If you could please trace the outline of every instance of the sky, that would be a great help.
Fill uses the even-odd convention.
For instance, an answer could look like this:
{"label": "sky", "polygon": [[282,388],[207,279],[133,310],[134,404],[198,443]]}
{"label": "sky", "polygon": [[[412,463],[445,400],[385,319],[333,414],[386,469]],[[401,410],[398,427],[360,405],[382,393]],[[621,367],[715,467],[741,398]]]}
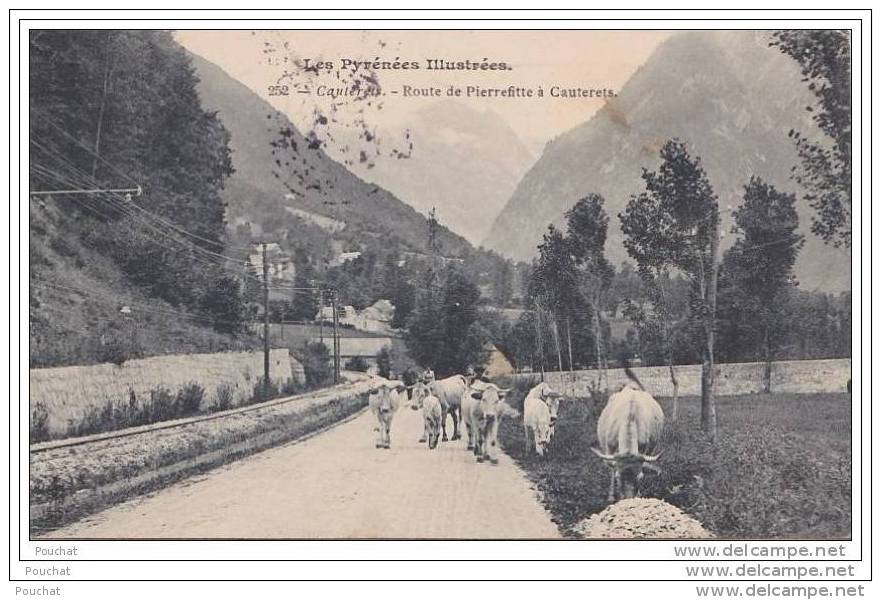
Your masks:
{"label": "sky", "polygon": [[[334,101],[344,120],[362,117],[382,133],[395,135],[406,124],[412,113],[444,98],[451,85],[467,91],[467,85],[486,89],[515,87],[545,90],[544,98],[458,97],[454,99],[481,111],[491,110],[500,116],[533,152],[538,153],[547,141],[588,119],[608,100],[601,98],[552,98],[550,87],[618,90],[670,33],[661,31],[394,31],[178,31],[175,38],[189,50],[213,62],[289,116],[302,129],[307,130],[317,109],[326,115],[332,100],[316,95],[322,81],[328,87],[348,87],[335,77],[345,58],[354,61],[419,61],[421,70],[374,70],[384,96],[371,104]],[[506,63],[511,70],[437,71],[425,69],[427,59]],[[333,69],[319,76],[303,70],[304,59],[333,62]],[[406,85],[413,89],[436,88],[442,96],[404,96]],[[311,90],[309,94],[297,93],[290,84],[286,95],[271,95],[285,91],[270,86],[296,83]],[[343,81],[352,76],[352,66],[342,72]]]}

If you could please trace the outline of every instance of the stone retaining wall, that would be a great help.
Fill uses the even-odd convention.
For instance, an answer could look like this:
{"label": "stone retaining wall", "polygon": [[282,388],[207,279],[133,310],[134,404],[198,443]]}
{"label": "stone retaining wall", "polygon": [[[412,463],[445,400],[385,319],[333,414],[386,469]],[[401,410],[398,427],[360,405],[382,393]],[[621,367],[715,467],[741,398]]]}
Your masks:
{"label": "stone retaining wall", "polygon": [[[162,387],[173,393],[187,384],[196,383],[204,389],[203,408],[208,408],[215,401],[217,388],[226,384],[233,392],[233,406],[239,405],[253,394],[254,388],[263,373],[263,352],[231,352],[209,354],[170,355],[127,361],[121,365],[107,364],[35,369],[29,371],[29,396],[31,411],[39,401],[46,407],[49,416],[48,423],[50,435],[64,435],[70,422],[77,422],[90,406],[103,406],[108,400],[128,402],[132,392],[139,402],[150,398],[150,391]],[[290,356],[287,349],[273,349],[270,353],[270,377],[279,387],[292,377],[301,384],[304,380],[302,365]]]}
{"label": "stone retaining wall", "polygon": [[[845,392],[847,382],[851,377],[851,359],[831,359],[823,360],[787,361],[772,363],[771,392],[792,393],[828,393]],[[715,391],[719,395],[734,395],[763,392],[764,363],[727,363],[716,365]],[[647,391],[656,396],[672,396],[672,388],[668,367],[636,367],[632,369]],[[594,369],[573,372],[574,381],[570,382],[569,373],[547,372],[544,379],[565,392],[584,396],[597,375]],[[700,395],[700,365],[681,365],[674,367],[679,386],[679,395]],[[608,369],[609,388],[618,387],[629,381],[622,369]],[[540,378],[539,373],[515,374],[515,378]]]}

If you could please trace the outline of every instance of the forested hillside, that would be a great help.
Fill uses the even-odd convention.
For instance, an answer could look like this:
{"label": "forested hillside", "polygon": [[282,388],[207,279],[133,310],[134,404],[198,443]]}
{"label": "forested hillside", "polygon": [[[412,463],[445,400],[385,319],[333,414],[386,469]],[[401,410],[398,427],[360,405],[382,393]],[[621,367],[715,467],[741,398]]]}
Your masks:
{"label": "forested hillside", "polygon": [[30,40],[30,139],[31,241],[31,366],[118,360],[151,353],[231,347],[250,343],[247,336],[236,339],[228,335],[240,332],[243,312],[238,279],[244,273],[242,262],[225,257],[225,208],[220,191],[232,171],[227,132],[215,114],[203,110],[196,91],[196,79],[188,57],[166,33],[146,31],[47,31],[33,31]]}

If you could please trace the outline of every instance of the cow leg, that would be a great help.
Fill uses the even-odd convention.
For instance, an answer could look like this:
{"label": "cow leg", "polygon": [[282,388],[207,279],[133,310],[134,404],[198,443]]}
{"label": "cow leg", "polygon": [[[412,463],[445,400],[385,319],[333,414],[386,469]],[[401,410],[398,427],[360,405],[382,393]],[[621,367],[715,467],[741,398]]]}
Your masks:
{"label": "cow leg", "polygon": [[428,431],[428,429],[424,419],[423,424],[423,431],[418,443],[422,443],[426,442]]}
{"label": "cow leg", "polygon": [[442,441],[447,442],[448,438],[446,430],[446,423],[448,411],[448,407],[444,404],[442,404],[441,424],[442,434]]}
{"label": "cow leg", "polygon": [[498,428],[499,424],[497,419],[491,427],[491,429],[488,441],[487,452],[487,457],[492,464],[498,464],[499,461],[498,456]]}
{"label": "cow leg", "polygon": [[460,416],[460,409],[457,407],[450,407],[450,413],[453,419],[454,430],[452,440],[459,440],[461,437],[459,430]]}
{"label": "cow leg", "polygon": [[383,425],[381,420],[378,414],[375,414],[377,421],[377,425],[374,429],[375,435],[375,448],[382,448],[382,429]]}
{"label": "cow leg", "polygon": [[473,428],[466,418],[465,425],[468,440],[467,449],[472,451],[474,447],[474,437]]}
{"label": "cow leg", "polygon": [[613,470],[611,474],[610,482],[610,486],[608,496],[608,500],[611,504],[615,502],[616,482],[618,474],[617,470]]}

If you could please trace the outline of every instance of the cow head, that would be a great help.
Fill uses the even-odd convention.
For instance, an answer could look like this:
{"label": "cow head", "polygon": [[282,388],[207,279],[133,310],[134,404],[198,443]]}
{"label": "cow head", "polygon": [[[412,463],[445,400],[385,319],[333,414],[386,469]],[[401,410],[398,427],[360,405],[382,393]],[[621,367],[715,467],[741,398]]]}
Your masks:
{"label": "cow head", "polygon": [[615,470],[620,481],[622,498],[634,498],[638,493],[640,484],[644,476],[644,470],[650,470],[658,474],[660,470],[655,464],[661,455],[624,454],[608,455],[601,452],[595,448],[590,449]]}
{"label": "cow head", "polygon": [[555,426],[558,418],[560,402],[561,402],[563,396],[549,387],[544,387],[541,392],[540,396],[547,406],[549,410],[550,418],[550,425],[552,431]]}
{"label": "cow head", "polygon": [[384,383],[376,388],[370,390],[369,394],[378,396],[377,410],[382,414],[387,414],[395,411],[395,407],[393,395],[399,394],[407,388],[402,385],[396,385]]}
{"label": "cow head", "polygon": [[500,388],[494,384],[487,384],[478,389],[471,389],[470,393],[473,398],[478,401],[475,412],[479,419],[480,425],[482,429],[492,424],[503,416],[517,416],[519,413],[504,402],[505,395],[511,390]]}
{"label": "cow head", "polygon": [[412,392],[411,397],[411,408],[415,411],[421,409],[425,398],[431,393],[428,385],[422,381],[417,381],[411,388]]}

